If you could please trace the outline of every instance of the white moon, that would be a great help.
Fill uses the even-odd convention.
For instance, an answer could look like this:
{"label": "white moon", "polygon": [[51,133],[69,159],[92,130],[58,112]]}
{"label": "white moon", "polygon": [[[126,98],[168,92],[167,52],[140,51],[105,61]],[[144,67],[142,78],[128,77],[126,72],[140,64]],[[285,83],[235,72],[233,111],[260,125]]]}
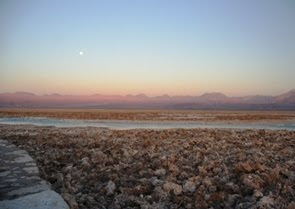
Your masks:
{"label": "white moon", "polygon": [[81,51],[78,53],[82,56],[84,53],[85,52]]}

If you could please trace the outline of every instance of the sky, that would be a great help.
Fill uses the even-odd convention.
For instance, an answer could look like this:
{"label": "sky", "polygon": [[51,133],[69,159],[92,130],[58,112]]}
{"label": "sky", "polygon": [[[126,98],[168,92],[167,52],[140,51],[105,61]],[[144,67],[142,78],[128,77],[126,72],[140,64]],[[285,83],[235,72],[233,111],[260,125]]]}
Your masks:
{"label": "sky", "polygon": [[144,93],[150,96],[166,94],[173,95],[199,95],[206,92],[222,92],[230,96],[254,95],[258,94],[273,95],[283,93],[295,88],[295,0],[249,0],[245,1],[227,0],[100,0],[93,1],[87,0],[53,0],[49,1],[41,0],[0,0],[0,92],[26,91],[41,94],[59,93],[64,94],[135,94]]}

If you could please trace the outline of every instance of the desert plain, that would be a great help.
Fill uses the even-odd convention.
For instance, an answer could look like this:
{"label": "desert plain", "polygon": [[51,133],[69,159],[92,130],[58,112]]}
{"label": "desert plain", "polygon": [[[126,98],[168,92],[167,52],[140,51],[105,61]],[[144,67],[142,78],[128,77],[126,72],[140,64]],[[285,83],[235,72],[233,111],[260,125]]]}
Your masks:
{"label": "desert plain", "polygon": [[[29,152],[36,161],[42,177],[50,183],[53,189],[62,195],[72,209],[101,208],[157,208],[161,209],[176,208],[284,208],[291,209],[295,208],[295,131],[291,130],[210,129],[205,128],[156,130],[150,129],[115,130],[96,127],[65,127],[22,125],[10,125],[0,124],[0,138],[5,139]],[[153,121],[185,121],[200,122],[255,123],[267,122],[274,123],[287,122],[295,124],[295,112],[289,111],[183,111],[161,110],[105,110],[73,109],[0,109],[0,117],[41,117],[70,119]]]}

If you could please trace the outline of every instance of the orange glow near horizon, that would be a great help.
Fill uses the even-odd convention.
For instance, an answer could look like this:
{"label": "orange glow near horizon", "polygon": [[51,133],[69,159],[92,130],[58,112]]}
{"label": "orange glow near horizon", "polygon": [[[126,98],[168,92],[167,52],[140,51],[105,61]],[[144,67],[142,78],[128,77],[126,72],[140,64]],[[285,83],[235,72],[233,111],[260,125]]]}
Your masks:
{"label": "orange glow near horizon", "polygon": [[49,80],[24,80],[15,84],[13,88],[1,88],[2,93],[7,92],[11,92],[22,91],[34,93],[40,95],[56,93],[67,95],[88,95],[97,94],[110,95],[145,94],[148,96],[159,96],[165,94],[172,96],[181,95],[190,95],[195,96],[210,92],[220,92],[230,96],[241,96],[261,94],[262,95],[275,95],[291,90],[289,89],[279,89],[279,91],[269,94],[268,90],[260,88],[259,92],[255,89],[259,89],[259,87],[253,85],[252,88],[243,88],[242,86],[234,88],[229,84],[220,82],[218,82],[214,85],[205,82],[187,81],[173,81],[164,80],[152,81],[146,80],[148,81],[112,80],[86,80],[82,81],[79,79],[72,79],[71,80],[63,79],[55,79],[53,83]]}

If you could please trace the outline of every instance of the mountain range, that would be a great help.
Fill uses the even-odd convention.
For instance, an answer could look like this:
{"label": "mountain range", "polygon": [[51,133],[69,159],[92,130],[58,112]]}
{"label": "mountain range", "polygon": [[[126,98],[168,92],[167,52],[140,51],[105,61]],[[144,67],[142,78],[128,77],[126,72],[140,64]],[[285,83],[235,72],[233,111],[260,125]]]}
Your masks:
{"label": "mountain range", "polygon": [[37,108],[128,108],[159,109],[210,109],[257,110],[295,110],[295,90],[290,91],[281,95],[273,96],[256,95],[241,97],[230,97],[218,92],[208,93],[198,96],[172,96],[166,95],[151,97],[147,96],[144,94],[120,96],[121,95],[103,95],[99,94],[89,95],[62,95],[58,94],[38,95],[27,92],[3,93],[0,94],[0,107],[14,107]]}

